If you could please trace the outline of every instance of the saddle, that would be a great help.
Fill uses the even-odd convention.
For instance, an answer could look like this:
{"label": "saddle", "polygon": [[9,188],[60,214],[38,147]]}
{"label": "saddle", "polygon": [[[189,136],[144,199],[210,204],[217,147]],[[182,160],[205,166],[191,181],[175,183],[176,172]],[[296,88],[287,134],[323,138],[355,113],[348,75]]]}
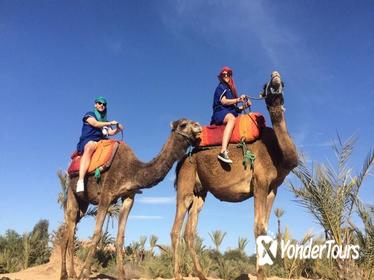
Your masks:
{"label": "saddle", "polygon": [[[260,113],[256,112],[252,112],[248,114],[239,115],[236,119],[234,128],[229,143],[240,143],[241,141],[248,142],[252,142],[256,140],[260,137],[261,128],[266,127],[264,116]],[[222,144],[222,139],[225,125],[211,125],[209,126],[203,126],[201,134],[196,146],[201,147],[220,145]]]}
{"label": "saddle", "polygon": [[[86,174],[90,175],[96,172],[96,170],[103,172],[110,168],[112,162],[121,141],[110,139],[108,140],[102,140],[98,142],[96,149],[91,158],[90,164]],[[81,154],[80,156],[76,150],[71,157],[71,162],[68,169],[68,173],[70,177],[74,177],[79,175],[79,173]]]}

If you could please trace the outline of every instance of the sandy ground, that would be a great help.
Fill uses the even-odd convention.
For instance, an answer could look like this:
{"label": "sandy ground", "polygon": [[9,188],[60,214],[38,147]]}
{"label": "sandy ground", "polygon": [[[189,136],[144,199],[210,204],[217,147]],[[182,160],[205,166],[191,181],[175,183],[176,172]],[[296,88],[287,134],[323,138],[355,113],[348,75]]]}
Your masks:
{"label": "sandy ground", "polygon": [[[2,277],[7,277],[12,280],[59,280],[60,264],[58,263],[53,264],[49,263],[47,264],[27,269],[16,273],[6,274],[0,274],[0,280],[8,280],[7,278],[3,279]],[[97,275],[89,279],[111,280],[115,278],[108,277],[104,275]],[[256,280],[257,278],[251,275],[243,275],[237,280]],[[286,279],[274,277],[268,277],[268,280],[286,280]],[[199,280],[198,278],[192,277],[184,277],[185,280]],[[161,280],[174,280],[172,279],[167,279],[155,278]],[[219,279],[207,278],[210,280],[217,280]],[[146,280],[148,279],[142,278],[138,280]],[[305,279],[306,278],[301,278],[299,280]]]}
{"label": "sandy ground", "polygon": [[[42,265],[33,267],[19,272],[7,274],[0,274],[0,280],[54,280],[59,280],[60,272],[60,267],[61,265],[59,252],[53,252],[49,263]],[[90,279],[113,280],[114,278],[103,275],[94,275]],[[243,275],[237,280],[256,280],[257,278],[251,275]],[[268,280],[286,280],[286,279],[274,277],[268,277]],[[184,277],[185,280],[199,280],[198,278],[192,277]],[[78,264],[76,264],[76,269],[77,274],[81,266]],[[161,280],[172,280],[174,279],[169,279],[155,278]],[[207,278],[210,280],[217,280],[219,279]],[[147,280],[149,279],[142,278],[138,280]],[[298,279],[301,280],[308,280],[303,278]]]}

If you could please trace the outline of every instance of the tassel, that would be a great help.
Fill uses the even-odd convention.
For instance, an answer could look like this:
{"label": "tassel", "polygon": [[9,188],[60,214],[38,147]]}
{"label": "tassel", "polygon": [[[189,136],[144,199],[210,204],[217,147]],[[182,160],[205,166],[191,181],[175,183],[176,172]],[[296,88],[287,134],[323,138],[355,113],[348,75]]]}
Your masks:
{"label": "tassel", "polygon": [[96,168],[95,173],[95,177],[97,182],[99,182],[101,177],[101,173],[99,168]]}

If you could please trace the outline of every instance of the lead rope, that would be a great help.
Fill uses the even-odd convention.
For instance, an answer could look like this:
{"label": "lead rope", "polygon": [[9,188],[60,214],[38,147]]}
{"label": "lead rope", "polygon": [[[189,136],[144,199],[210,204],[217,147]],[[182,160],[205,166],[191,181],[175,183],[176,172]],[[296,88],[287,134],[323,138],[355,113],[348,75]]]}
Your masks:
{"label": "lead rope", "polygon": [[238,148],[242,148],[243,156],[243,160],[242,162],[245,169],[247,168],[247,161],[250,165],[251,169],[255,168],[254,167],[254,162],[256,158],[255,154],[254,154],[247,148],[246,144],[242,139],[239,144],[237,146]]}

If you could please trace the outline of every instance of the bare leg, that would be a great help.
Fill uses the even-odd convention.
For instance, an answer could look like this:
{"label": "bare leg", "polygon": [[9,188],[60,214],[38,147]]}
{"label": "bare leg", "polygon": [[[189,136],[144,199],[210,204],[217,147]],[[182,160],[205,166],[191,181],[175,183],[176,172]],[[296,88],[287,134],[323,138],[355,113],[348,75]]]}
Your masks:
{"label": "bare leg", "polygon": [[97,144],[98,143],[94,141],[90,141],[85,145],[84,150],[84,152],[81,158],[80,163],[79,176],[79,180],[84,180],[85,175],[89,166],[92,155],[96,149]]}
{"label": "bare leg", "polygon": [[198,221],[198,215],[202,208],[204,204],[204,202],[205,196],[204,198],[200,196],[195,196],[194,198],[192,207],[189,210],[188,215],[188,219],[186,228],[185,237],[194,265],[196,273],[200,280],[206,280],[207,278],[205,277],[199,261],[198,256],[195,249],[196,234],[196,230]]}
{"label": "bare leg", "polygon": [[[267,192],[267,186],[257,183],[254,192],[254,213],[255,211],[254,220],[254,229],[255,239],[257,240],[258,236],[266,235],[266,226],[265,224],[266,216]],[[260,280],[266,280],[266,276],[262,266],[259,265],[259,258],[258,249],[256,243],[256,255],[257,259],[256,263],[257,279]]]}
{"label": "bare leg", "polygon": [[116,259],[117,269],[117,279],[122,280],[126,279],[125,278],[125,272],[123,264],[123,250],[125,231],[127,220],[130,212],[132,208],[134,202],[134,198],[135,194],[130,195],[130,196],[123,198],[123,201],[122,206],[120,210],[119,217],[118,230],[116,242],[116,249],[117,255]]}
{"label": "bare leg", "polygon": [[74,246],[74,237],[77,219],[79,209],[78,208],[78,204],[75,197],[70,188],[68,190],[67,206],[65,216],[65,224],[64,237],[61,246],[61,258],[62,262],[60,280],[68,278],[66,267],[66,257],[67,257],[66,253],[69,246],[69,257],[70,261],[69,272],[69,277],[76,277],[75,273],[73,260],[74,256],[71,250],[71,246]]}
{"label": "bare leg", "polygon": [[91,243],[91,245],[87,254],[84,265],[81,272],[79,276],[79,279],[88,279],[90,275],[90,270],[95,252],[98,244],[100,240],[102,231],[102,227],[107,213],[108,208],[112,200],[109,196],[108,200],[102,201],[99,202],[96,219],[96,224],[94,234]]}
{"label": "bare leg", "polygon": [[224,131],[222,142],[221,153],[225,151],[226,150],[234,128],[235,124],[235,116],[232,114],[230,113],[225,116],[223,123],[226,124]]}

